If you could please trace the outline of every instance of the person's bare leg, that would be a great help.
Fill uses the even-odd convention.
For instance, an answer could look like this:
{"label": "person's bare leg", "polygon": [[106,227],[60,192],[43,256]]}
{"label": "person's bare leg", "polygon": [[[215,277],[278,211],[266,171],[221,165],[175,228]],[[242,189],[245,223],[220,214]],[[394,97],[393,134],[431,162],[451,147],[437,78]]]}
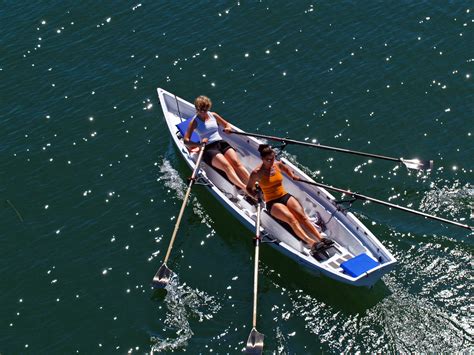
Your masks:
{"label": "person's bare leg", "polygon": [[279,203],[275,203],[272,207],[271,211],[271,215],[276,218],[280,220],[289,224],[293,230],[296,235],[310,247],[318,240],[316,240],[308,236],[304,230],[302,229],[300,224],[296,218],[291,212],[288,207],[283,204]]}
{"label": "person's bare leg", "polygon": [[287,202],[287,206],[289,209],[294,215],[298,221],[300,223],[315,236],[318,240],[322,240],[322,238],[319,232],[316,228],[311,222],[305,212],[303,208],[299,202],[296,198],[292,196]]}
{"label": "person's bare leg", "polygon": [[233,184],[244,191],[246,191],[246,186],[237,175],[236,172],[232,166],[226,158],[220,153],[219,152],[212,160],[212,166],[225,172],[226,175]]}
{"label": "person's bare leg", "polygon": [[249,179],[249,173],[238,157],[237,154],[234,149],[231,148],[226,151],[224,155],[225,157],[230,163],[241,180],[246,185]]}

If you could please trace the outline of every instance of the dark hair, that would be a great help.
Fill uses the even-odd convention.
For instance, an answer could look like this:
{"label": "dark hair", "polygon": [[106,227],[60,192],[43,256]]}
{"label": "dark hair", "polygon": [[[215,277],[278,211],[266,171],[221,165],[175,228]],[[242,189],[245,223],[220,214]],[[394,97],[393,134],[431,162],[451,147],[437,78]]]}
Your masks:
{"label": "dark hair", "polygon": [[269,155],[274,152],[271,146],[267,144],[261,144],[260,146],[259,144],[258,150],[262,158],[268,155]]}

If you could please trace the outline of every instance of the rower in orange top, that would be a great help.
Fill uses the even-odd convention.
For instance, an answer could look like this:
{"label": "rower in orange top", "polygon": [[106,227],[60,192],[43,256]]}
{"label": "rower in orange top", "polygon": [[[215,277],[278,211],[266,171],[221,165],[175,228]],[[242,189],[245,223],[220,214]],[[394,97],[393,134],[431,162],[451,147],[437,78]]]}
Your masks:
{"label": "rower in orange top", "polygon": [[[309,219],[298,200],[284,189],[282,171],[288,176],[295,180],[299,179],[294,172],[281,162],[275,160],[275,153],[269,145],[265,144],[259,146],[259,150],[262,160],[262,164],[252,171],[247,186],[247,191],[254,196],[256,192],[255,183],[258,182],[262,191],[267,211],[275,218],[289,224],[295,234],[311,248],[311,253],[313,256],[322,248],[333,244],[333,241],[326,238],[322,238],[319,232]],[[305,229],[310,232],[306,233]]]}

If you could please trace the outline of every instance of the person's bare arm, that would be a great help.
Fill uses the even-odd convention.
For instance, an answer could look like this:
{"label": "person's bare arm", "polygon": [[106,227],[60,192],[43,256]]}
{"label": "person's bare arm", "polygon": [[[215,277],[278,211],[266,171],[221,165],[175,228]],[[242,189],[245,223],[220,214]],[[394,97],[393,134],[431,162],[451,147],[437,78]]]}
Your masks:
{"label": "person's bare arm", "polygon": [[278,162],[278,165],[281,170],[288,176],[292,179],[295,180],[299,180],[299,177],[287,166],[283,163],[282,162]]}
{"label": "person's bare arm", "polygon": [[232,130],[232,126],[223,118],[218,114],[214,112],[211,113],[216,117],[216,119],[217,123],[224,128],[224,132],[228,133]]}
{"label": "person's bare arm", "polygon": [[254,169],[250,175],[247,185],[246,189],[250,196],[256,196],[256,193],[255,184],[258,180],[259,179],[257,169]]}
{"label": "person's bare arm", "polygon": [[[199,143],[195,143],[190,141],[193,132],[197,125],[197,124],[194,119],[193,119],[191,123],[189,124],[184,136],[184,142],[187,147],[191,148],[195,147],[199,147],[200,145]],[[204,141],[204,139],[202,143],[206,143]]]}

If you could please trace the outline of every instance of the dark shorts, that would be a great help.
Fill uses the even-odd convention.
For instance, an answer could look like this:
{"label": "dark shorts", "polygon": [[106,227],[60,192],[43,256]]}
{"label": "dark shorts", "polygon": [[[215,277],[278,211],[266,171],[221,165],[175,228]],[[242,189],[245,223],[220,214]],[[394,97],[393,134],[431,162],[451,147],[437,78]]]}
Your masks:
{"label": "dark shorts", "polygon": [[271,210],[274,204],[277,203],[281,203],[285,205],[287,205],[288,200],[293,196],[287,192],[286,194],[279,198],[266,202],[266,207],[267,211],[271,214]]}
{"label": "dark shorts", "polygon": [[225,141],[224,140],[220,140],[209,144],[205,146],[203,157],[203,159],[208,165],[212,166],[212,160],[216,155],[220,153],[225,154],[226,151],[232,148],[233,150],[233,147]]}

